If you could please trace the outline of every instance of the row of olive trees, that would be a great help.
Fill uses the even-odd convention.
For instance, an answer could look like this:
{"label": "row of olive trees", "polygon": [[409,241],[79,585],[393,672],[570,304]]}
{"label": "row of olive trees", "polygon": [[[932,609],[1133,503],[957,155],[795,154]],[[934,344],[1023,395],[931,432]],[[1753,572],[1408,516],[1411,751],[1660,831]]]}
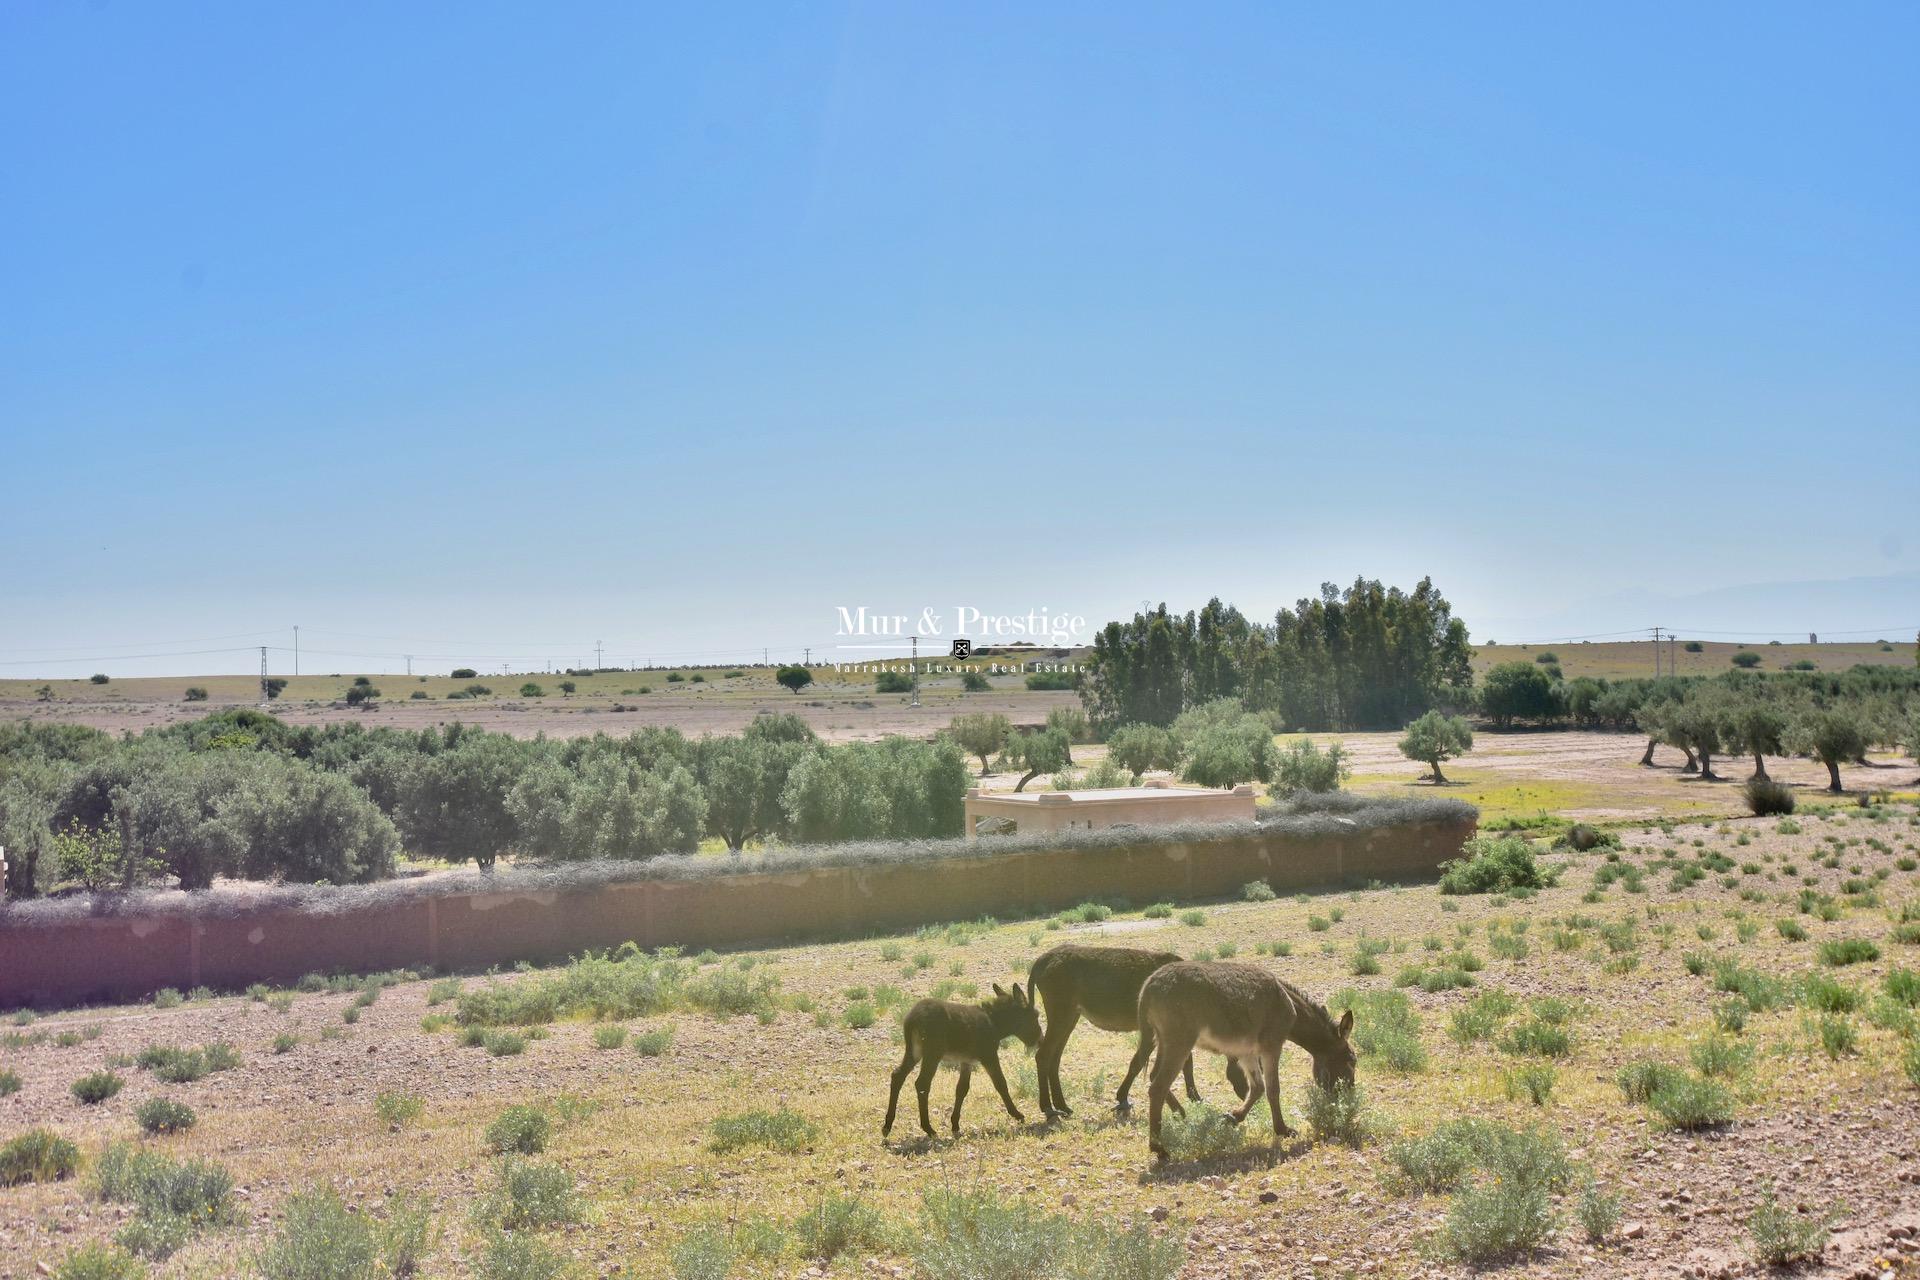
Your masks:
{"label": "row of olive trees", "polygon": [[366,882],[390,875],[399,852],[490,867],[505,853],[550,860],[637,858],[694,850],[708,836],[736,850],[755,840],[800,842],[958,835],[968,768],[956,742],[895,739],[839,746],[825,744],[796,716],[763,717],[738,736],[689,739],[668,728],[558,742],[528,742],[458,726],[416,733],[355,726],[299,730],[253,710],[235,710],[121,741],[87,729],[0,731],[0,841],[9,849],[8,892],[25,897],[71,879],[131,886],[154,874],[170,875],[185,889],[205,888],[217,876],[336,883]]}

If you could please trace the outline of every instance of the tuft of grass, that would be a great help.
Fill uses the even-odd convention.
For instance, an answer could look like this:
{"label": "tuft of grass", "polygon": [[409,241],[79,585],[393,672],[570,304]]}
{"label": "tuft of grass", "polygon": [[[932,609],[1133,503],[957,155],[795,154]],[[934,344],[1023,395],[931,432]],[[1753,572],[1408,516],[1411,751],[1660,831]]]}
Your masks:
{"label": "tuft of grass", "polygon": [[1362,992],[1347,989],[1337,993],[1329,1002],[1329,1008],[1338,1011],[1350,1009],[1356,1014],[1352,1042],[1364,1059],[1395,1073],[1410,1074],[1425,1070],[1427,1056],[1420,1039],[1420,1020],[1407,996],[1399,991]]}
{"label": "tuft of grass", "polygon": [[1878,946],[1868,939],[1856,938],[1823,940],[1817,947],[1817,954],[1822,963],[1836,967],[1877,960],[1881,956]]}
{"label": "tuft of grass", "polygon": [[749,1147],[762,1147],[791,1154],[805,1150],[817,1137],[817,1128],[800,1114],[783,1106],[774,1111],[753,1110],[716,1116],[709,1124],[709,1149],[718,1155]]}
{"label": "tuft of grass", "polygon": [[398,1091],[383,1091],[376,1096],[374,1108],[377,1119],[390,1128],[396,1128],[417,1121],[425,1111],[425,1101],[420,1095]]}
{"label": "tuft of grass", "polygon": [[1669,1064],[1648,1060],[1642,1060],[1628,1065],[1617,1074],[1616,1081],[1628,1100],[1637,1103],[1648,1103],[1655,1093],[1685,1079],[1684,1071]]}
{"label": "tuft of grass", "polygon": [[129,1251],[159,1260],[168,1258],[202,1230],[230,1225],[239,1219],[233,1200],[231,1175],[221,1166],[201,1160],[175,1161],[158,1152],[114,1141],[102,1153],[95,1170],[96,1192],[101,1200],[134,1205],[134,1218],[116,1239]]}
{"label": "tuft of grass", "polygon": [[1617,1193],[1605,1191],[1597,1182],[1590,1179],[1585,1183],[1575,1205],[1576,1215],[1590,1242],[1599,1243],[1608,1238],[1616,1227],[1622,1214],[1622,1197]]}
{"label": "tuft of grass", "polygon": [[1763,1189],[1760,1199],[1748,1221],[1749,1238],[1757,1259],[1767,1266],[1784,1267],[1817,1257],[1824,1249],[1829,1233],[1824,1223],[1803,1217],[1778,1205],[1772,1186]]}
{"label": "tuft of grass", "polygon": [[663,1055],[671,1045],[674,1033],[672,1025],[635,1034],[632,1038],[632,1045],[636,1052],[643,1056],[654,1057]]}
{"label": "tuft of grass", "polygon": [[524,1052],[527,1044],[526,1037],[509,1031],[496,1029],[483,1032],[480,1043],[492,1057],[516,1056]]}
{"label": "tuft of grass", "polygon": [[735,1252],[732,1241],[725,1232],[709,1225],[690,1232],[676,1242],[669,1255],[669,1265],[675,1280],[727,1280],[735,1261]]}
{"label": "tuft of grass", "polygon": [[1690,1049],[1690,1055],[1696,1069],[1704,1077],[1733,1077],[1744,1073],[1751,1064],[1754,1054],[1753,1046],[1716,1033],[1695,1042]]}
{"label": "tuft of grass", "polygon": [[1189,927],[1200,927],[1206,924],[1207,918],[1205,911],[1197,909],[1190,909],[1180,913],[1179,918],[1181,923]]}
{"label": "tuft of grass", "polygon": [[76,1144],[44,1128],[34,1128],[22,1133],[0,1145],[0,1188],[32,1182],[55,1182],[71,1177],[79,1166],[79,1152]]}
{"label": "tuft of grass", "polygon": [[1571,1037],[1564,1027],[1535,1016],[1532,1020],[1511,1026],[1500,1038],[1499,1045],[1503,1051],[1517,1055],[1557,1058],[1567,1056],[1571,1051]]}
{"label": "tuft of grass", "polygon": [[69,1254],[50,1273],[54,1280],[143,1280],[149,1274],[146,1264],[127,1253],[93,1242]]}
{"label": "tuft of grass", "polygon": [[575,1194],[572,1175],[559,1165],[507,1155],[498,1163],[496,1187],[474,1208],[478,1220],[509,1232],[543,1228],[576,1221],[582,1208]]}
{"label": "tuft of grass", "polygon": [[1836,1059],[1856,1053],[1858,1048],[1858,1032],[1851,1020],[1842,1014],[1823,1014],[1814,1025],[1814,1030],[1822,1050],[1829,1059]]}
{"label": "tuft of grass", "polygon": [[1242,897],[1245,902],[1270,902],[1276,899],[1277,895],[1271,884],[1264,880],[1257,880],[1246,883],[1242,888]]}
{"label": "tuft of grass", "polygon": [[135,1118],[143,1132],[154,1135],[161,1135],[182,1132],[193,1127],[197,1118],[191,1107],[172,1099],[156,1097],[139,1104],[135,1109]]}
{"label": "tuft of grass", "polygon": [[1648,1104],[1667,1128],[1689,1132],[1719,1127],[1731,1122],[1735,1108],[1734,1097],[1726,1087],[1714,1081],[1681,1073],[1664,1081],[1647,1099]]}
{"label": "tuft of grass", "polygon": [[1161,1139],[1171,1161],[1180,1163],[1220,1158],[1238,1153],[1245,1145],[1247,1133],[1261,1123],[1270,1124],[1270,1119],[1255,1119],[1266,1111],[1264,1105],[1256,1109],[1242,1126],[1234,1124],[1228,1112],[1216,1109],[1202,1102],[1190,1102],[1184,1116],[1169,1114],[1163,1121]]}
{"label": "tuft of grass", "polygon": [[10,1070],[0,1070],[0,1099],[20,1091],[23,1086],[22,1079],[17,1072]]}
{"label": "tuft of grass", "polygon": [[272,1052],[277,1055],[282,1055],[289,1052],[299,1044],[299,1037],[293,1033],[283,1032],[276,1035],[272,1043]]}
{"label": "tuft of grass", "polygon": [[125,1085],[125,1079],[112,1071],[98,1071],[78,1078],[70,1086],[71,1095],[84,1105],[97,1105],[118,1094]]}
{"label": "tuft of grass", "polygon": [[887,1235],[883,1218],[879,1211],[859,1197],[828,1193],[818,1200],[796,1219],[793,1230],[805,1256],[823,1261],[830,1261],[851,1250],[878,1247],[885,1243]]}
{"label": "tuft of grass", "polygon": [[873,1006],[865,1001],[857,1001],[847,1006],[842,1015],[843,1024],[850,1029],[861,1030],[872,1026],[877,1019],[877,1015]]}
{"label": "tuft of grass", "polygon": [[1173,903],[1154,903],[1142,911],[1143,917],[1149,919],[1164,919],[1171,918],[1175,910]]}
{"label": "tuft of grass", "polygon": [[623,1047],[627,1039],[627,1029],[621,1024],[604,1024],[595,1027],[591,1037],[594,1047],[600,1050],[617,1050]]}
{"label": "tuft of grass", "polygon": [[485,1133],[487,1149],[495,1153],[531,1155],[543,1152],[551,1134],[552,1124],[546,1113],[538,1108],[522,1105],[509,1106],[487,1129]]}
{"label": "tuft of grass", "polygon": [[1552,1065],[1541,1063],[1520,1067],[1508,1072],[1505,1077],[1505,1095],[1512,1100],[1526,1099],[1536,1106],[1543,1106],[1549,1099],[1557,1079],[1557,1071]]}

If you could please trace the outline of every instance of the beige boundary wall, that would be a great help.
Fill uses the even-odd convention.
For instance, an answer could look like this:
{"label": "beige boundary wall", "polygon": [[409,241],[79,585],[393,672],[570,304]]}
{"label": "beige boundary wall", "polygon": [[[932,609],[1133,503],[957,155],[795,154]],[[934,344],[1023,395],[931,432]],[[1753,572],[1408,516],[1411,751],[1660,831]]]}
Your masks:
{"label": "beige boundary wall", "polygon": [[306,973],[420,967],[471,971],[522,960],[553,960],[631,940],[643,948],[675,945],[690,948],[872,934],[948,920],[1053,910],[1091,899],[1123,897],[1140,904],[1233,894],[1249,881],[1266,878],[1281,892],[1360,881],[1421,879],[1458,854],[1475,825],[1471,808],[1399,824],[1306,833],[1262,825],[1221,828],[1221,835],[1103,845],[1032,847],[995,854],[986,840],[964,856],[613,883],[554,890],[510,889],[387,897],[346,889],[336,908],[324,896],[305,903],[202,910],[193,906],[147,914],[0,914],[0,1009],[138,998],[164,987],[238,989],[255,982],[290,983]]}

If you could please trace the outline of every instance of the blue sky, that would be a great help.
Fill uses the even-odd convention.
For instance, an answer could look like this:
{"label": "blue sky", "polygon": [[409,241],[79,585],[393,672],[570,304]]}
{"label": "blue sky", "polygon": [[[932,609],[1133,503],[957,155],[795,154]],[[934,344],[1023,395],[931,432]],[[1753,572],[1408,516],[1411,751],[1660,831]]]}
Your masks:
{"label": "blue sky", "polygon": [[[1262,615],[1329,579],[1434,577],[1483,639],[1689,621],[1605,604],[1755,583],[1882,578],[1809,619],[1757,607],[1749,630],[1920,624],[1920,287],[1920,89],[1910,71],[1920,18],[1913,6],[1618,6],[1551,13],[1538,6],[874,6],[99,5],[0,9],[0,313],[0,674],[70,674],[95,658],[304,626],[347,652],[494,652],[578,661],[602,638],[612,659],[832,643],[837,605],[1117,615],[1150,598],[1190,608],[1216,593]],[[124,662],[127,673],[247,667],[245,654]]]}

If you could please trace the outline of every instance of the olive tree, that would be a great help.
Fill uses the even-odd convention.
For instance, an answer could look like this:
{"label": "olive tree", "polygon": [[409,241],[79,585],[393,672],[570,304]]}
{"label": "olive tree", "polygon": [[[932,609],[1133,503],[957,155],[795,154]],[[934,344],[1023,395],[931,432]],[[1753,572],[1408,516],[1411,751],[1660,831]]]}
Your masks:
{"label": "olive tree", "polygon": [[1207,787],[1230,787],[1255,780],[1267,781],[1272,778],[1276,759],[1272,731],[1260,716],[1243,713],[1233,718],[1205,724],[1187,738],[1185,745],[1186,758],[1182,773],[1184,779]]}
{"label": "olive tree", "polygon": [[395,818],[409,848],[423,855],[458,862],[471,858],[482,870],[491,870],[500,854],[515,846],[519,828],[507,802],[510,792],[532,763],[535,748],[502,734],[474,733],[461,736],[453,746],[430,755],[415,756],[403,769],[396,785]]}
{"label": "olive tree", "polygon": [[1481,709],[1499,728],[1507,728],[1517,719],[1548,720],[1557,716],[1559,708],[1551,678],[1534,663],[1510,662],[1496,665],[1486,675],[1479,697]]}
{"label": "olive tree", "polygon": [[1857,708],[1844,704],[1825,707],[1807,707],[1794,718],[1788,729],[1787,742],[1794,750],[1813,757],[1828,768],[1830,777],[1829,791],[1837,793],[1844,791],[1839,770],[1840,764],[1858,758],[1871,744],[1871,726]]}
{"label": "olive tree", "polygon": [[1005,715],[994,713],[978,713],[959,716],[950,723],[949,730],[954,739],[967,753],[979,757],[981,764],[980,776],[986,776],[991,756],[1004,748],[1011,733],[1011,723]]}
{"label": "olive tree", "polygon": [[1027,731],[1013,735],[1006,744],[1004,755],[1011,766],[1023,772],[1014,789],[1021,792],[1027,783],[1042,774],[1051,774],[1068,767],[1070,760],[1070,745],[1065,731],[1056,728]]}
{"label": "olive tree", "polygon": [[1179,768],[1182,758],[1181,744],[1168,729],[1153,724],[1128,724],[1115,729],[1108,738],[1108,757],[1132,774],[1139,775],[1151,770],[1174,770]]}
{"label": "olive tree", "polygon": [[806,744],[760,736],[707,738],[699,744],[698,780],[707,799],[706,832],[723,840],[730,851],[740,851],[748,840],[778,834],[786,820],[781,798],[793,766],[812,749]]}
{"label": "olive tree", "polygon": [[536,857],[573,860],[642,859],[669,852],[690,852],[696,848],[705,823],[707,801],[692,772],[676,761],[663,759],[656,768],[644,768],[616,752],[604,751],[585,757],[576,772],[553,758],[539,761],[517,781],[506,802],[519,828],[519,848]]}
{"label": "olive tree", "polygon": [[1759,687],[1736,693],[1726,707],[1722,725],[1724,745],[1729,752],[1751,755],[1754,760],[1753,778],[1768,778],[1763,757],[1782,753],[1789,722],[1787,710]]}
{"label": "olive tree", "polygon": [[1471,727],[1463,717],[1445,715],[1436,710],[1426,712],[1408,726],[1398,746],[1402,754],[1409,759],[1426,763],[1431,767],[1433,785],[1443,785],[1442,762],[1469,752],[1473,745]]}

